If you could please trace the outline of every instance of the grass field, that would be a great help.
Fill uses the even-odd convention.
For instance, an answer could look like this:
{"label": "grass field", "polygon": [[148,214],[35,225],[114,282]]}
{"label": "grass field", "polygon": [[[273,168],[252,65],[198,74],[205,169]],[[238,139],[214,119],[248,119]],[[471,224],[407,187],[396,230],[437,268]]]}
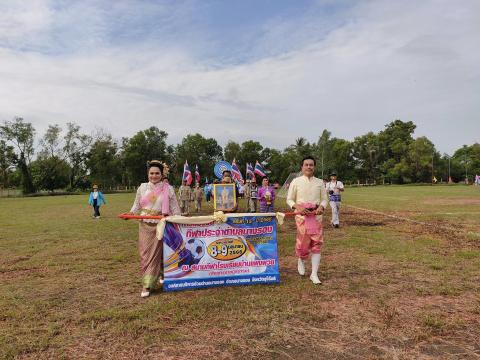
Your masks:
{"label": "grass field", "polygon": [[[124,359],[154,358],[163,359],[205,358],[317,359],[420,359],[480,359],[480,189],[470,186],[392,186],[346,189],[340,230],[326,227],[321,270],[322,286],[316,286],[296,273],[296,260],[293,256],[295,226],[290,220],[279,229],[279,250],[282,281],[280,285],[229,287],[170,293],[157,293],[147,299],[139,299],[140,283],[136,222],[117,220],[116,214],[129,210],[134,194],[107,195],[107,205],[102,208],[102,220],[92,220],[86,196],[68,196],[0,199],[0,358],[37,359],[79,359],[83,358]],[[422,221],[417,223],[367,212],[362,209],[372,209],[399,217]],[[323,223],[330,223],[328,214]]]}

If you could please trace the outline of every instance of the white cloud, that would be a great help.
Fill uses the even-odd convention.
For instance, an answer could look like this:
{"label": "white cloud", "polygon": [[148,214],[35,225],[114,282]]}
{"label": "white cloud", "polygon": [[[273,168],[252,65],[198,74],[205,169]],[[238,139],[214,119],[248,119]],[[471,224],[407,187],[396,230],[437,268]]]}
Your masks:
{"label": "white cloud", "polygon": [[[8,27],[8,23],[24,24],[19,31],[0,34],[0,43],[5,44],[0,51],[0,120],[20,114],[41,132],[50,124],[75,121],[86,130],[99,126],[111,131],[115,137],[130,136],[135,132],[154,125],[169,132],[171,142],[177,142],[188,133],[198,132],[216,138],[223,144],[230,139],[241,141],[254,138],[269,146],[283,148],[302,135],[315,142],[325,127],[336,136],[349,139],[367,132],[381,130],[385,124],[397,118],[414,121],[418,125],[417,136],[426,135],[443,151],[451,151],[465,143],[480,142],[480,127],[476,119],[480,109],[478,98],[480,91],[480,49],[480,7],[476,1],[451,2],[447,1],[405,2],[365,1],[318,25],[315,17],[272,22],[271,32],[263,28],[263,34],[253,45],[257,60],[236,65],[220,64],[214,59],[199,58],[196,44],[191,47],[149,38],[142,43],[111,44],[109,29],[112,23],[107,10],[96,8],[92,2],[82,12],[80,25],[69,27],[68,22],[74,22],[76,9],[53,9],[46,3],[36,2],[39,12],[16,8],[0,17],[0,30]],[[57,45],[65,43],[69,50],[65,53],[22,51],[11,43],[40,32],[37,48],[58,49]],[[154,8],[160,18],[166,15],[163,33],[176,21],[188,22],[188,16],[193,16],[187,5],[175,15],[164,8]],[[118,17],[133,8],[121,7],[114,10],[119,23],[125,21]],[[66,29],[68,35],[56,41],[59,29]],[[195,34],[192,42],[200,41],[202,34]]]}

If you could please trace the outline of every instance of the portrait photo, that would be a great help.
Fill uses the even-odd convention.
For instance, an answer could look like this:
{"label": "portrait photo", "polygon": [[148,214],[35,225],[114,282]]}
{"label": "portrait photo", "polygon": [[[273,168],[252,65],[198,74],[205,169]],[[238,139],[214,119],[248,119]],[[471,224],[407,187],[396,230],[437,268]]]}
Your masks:
{"label": "portrait photo", "polygon": [[234,208],[236,205],[236,193],[235,184],[214,184],[214,189],[213,193],[214,197],[214,210],[219,211],[228,210]]}

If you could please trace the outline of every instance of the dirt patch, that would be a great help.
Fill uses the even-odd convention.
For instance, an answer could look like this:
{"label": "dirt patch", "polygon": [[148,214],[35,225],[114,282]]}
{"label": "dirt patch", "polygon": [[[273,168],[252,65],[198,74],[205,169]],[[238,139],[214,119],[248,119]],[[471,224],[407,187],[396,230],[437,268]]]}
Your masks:
{"label": "dirt patch", "polygon": [[13,280],[17,281],[24,278],[28,277],[37,276],[41,273],[43,277],[47,272],[47,268],[31,268],[29,269],[0,269],[0,282]]}

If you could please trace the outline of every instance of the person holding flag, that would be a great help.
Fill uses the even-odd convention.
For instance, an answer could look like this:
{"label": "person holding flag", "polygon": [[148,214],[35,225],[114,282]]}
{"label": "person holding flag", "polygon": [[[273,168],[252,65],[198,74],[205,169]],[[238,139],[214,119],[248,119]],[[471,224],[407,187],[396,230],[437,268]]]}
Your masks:
{"label": "person holding flag", "polygon": [[254,171],[254,169],[252,165],[253,164],[247,163],[246,168],[246,178],[247,180],[251,179],[250,180],[255,176]]}
{"label": "person holding flag", "polygon": [[201,184],[200,183],[200,174],[198,169],[198,165],[196,163],[195,168],[195,183]]}
{"label": "person holding flag", "polygon": [[186,161],[184,165],[184,169],[182,177],[182,184],[179,189],[180,207],[182,215],[189,215],[189,204],[192,198],[192,194],[191,190],[190,185],[193,179],[192,174],[187,161]]}
{"label": "person holding flag", "polygon": [[190,186],[193,180],[191,171],[187,161],[185,161],[183,173],[182,178],[182,182],[185,181],[186,183],[186,185]]}

